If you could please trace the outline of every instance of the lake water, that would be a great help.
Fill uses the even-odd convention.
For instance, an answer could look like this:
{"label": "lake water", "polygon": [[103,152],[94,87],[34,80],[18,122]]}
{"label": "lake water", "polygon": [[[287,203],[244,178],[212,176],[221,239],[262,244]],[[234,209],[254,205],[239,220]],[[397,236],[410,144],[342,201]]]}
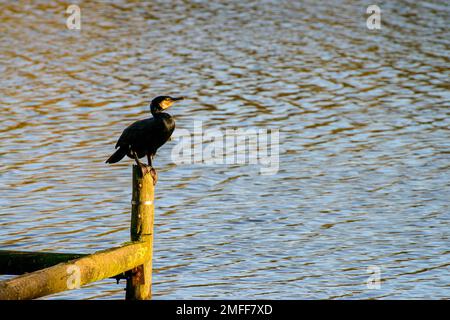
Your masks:
{"label": "lake water", "polygon": [[[122,130],[133,121],[149,116],[148,101],[159,94],[182,95],[188,98],[170,110],[180,129],[192,129],[195,121],[202,121],[205,129],[247,128],[280,130],[279,171],[273,175],[260,175],[258,165],[236,165],[174,164],[170,154],[177,143],[175,139],[161,148],[154,163],[160,175],[156,190],[153,291],[155,299],[193,298],[294,299],[333,298],[450,298],[449,202],[450,196],[449,28],[450,8],[444,1],[397,1],[381,3],[381,30],[369,30],[366,25],[368,1],[228,1],[221,4],[204,1],[153,1],[147,4],[136,1],[81,2],[81,31],[66,29],[66,1],[2,1],[0,16],[0,133],[0,247],[4,249],[87,253],[121,244],[129,239],[132,161],[128,159],[112,166],[104,164]],[[50,299],[123,299],[124,281],[104,280],[76,290],[46,297]],[[380,270],[381,288],[367,289],[368,270]]]}

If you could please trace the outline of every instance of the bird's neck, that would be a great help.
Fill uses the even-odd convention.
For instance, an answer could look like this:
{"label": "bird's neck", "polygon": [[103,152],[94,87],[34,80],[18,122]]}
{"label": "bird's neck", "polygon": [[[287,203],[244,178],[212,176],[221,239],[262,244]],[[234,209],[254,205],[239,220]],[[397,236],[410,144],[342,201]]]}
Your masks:
{"label": "bird's neck", "polygon": [[161,112],[156,112],[152,113],[153,117],[158,119],[170,117],[171,116],[167,113]]}

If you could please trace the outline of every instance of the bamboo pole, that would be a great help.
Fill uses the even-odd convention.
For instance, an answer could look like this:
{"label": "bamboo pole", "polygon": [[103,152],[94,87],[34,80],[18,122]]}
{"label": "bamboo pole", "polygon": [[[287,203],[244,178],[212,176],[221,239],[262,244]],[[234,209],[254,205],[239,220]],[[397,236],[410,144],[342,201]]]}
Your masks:
{"label": "bamboo pole", "polygon": [[141,241],[145,243],[149,252],[148,259],[143,264],[132,270],[129,278],[127,278],[126,295],[126,300],[147,300],[151,299],[152,265],[153,237],[154,211],[154,186],[151,174],[146,173],[143,177],[140,169],[137,165],[133,165],[132,200],[131,222],[130,235],[132,241]]}
{"label": "bamboo pole", "polygon": [[89,283],[118,275],[148,262],[151,258],[151,250],[147,242],[140,242],[102,251],[65,263],[61,263],[54,266],[0,282],[0,300],[17,300],[32,299],[76,288]]}

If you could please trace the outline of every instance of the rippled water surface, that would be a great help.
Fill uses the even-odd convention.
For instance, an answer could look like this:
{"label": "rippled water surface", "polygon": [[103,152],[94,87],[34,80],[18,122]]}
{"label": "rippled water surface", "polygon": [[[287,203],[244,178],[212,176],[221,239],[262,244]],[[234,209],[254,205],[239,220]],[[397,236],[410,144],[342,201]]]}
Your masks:
{"label": "rippled water surface", "polygon": [[[173,140],[161,149],[156,160],[160,180],[157,185],[153,292],[156,299],[183,298],[450,298],[449,185],[449,87],[450,7],[443,2],[390,1],[382,2],[382,30],[367,30],[365,10],[371,3],[364,1],[227,1],[221,4],[210,1],[155,1],[145,4],[139,1],[81,1],[82,31],[66,29],[66,1],[2,1],[0,13],[0,135],[0,245],[2,249],[71,252],[90,252],[122,244],[129,239],[131,163],[129,159],[111,167],[104,164],[123,128],[134,120],[148,116],[148,101],[160,94],[185,95],[188,99],[171,109],[179,128],[192,129],[194,120],[202,120],[205,129],[247,128],[280,130],[280,169],[276,175],[260,175],[258,166],[233,165],[173,164],[170,153],[177,142]],[[123,299],[124,285],[107,279],[77,290],[54,295],[49,298],[82,299]],[[366,286],[368,266],[379,266],[382,280],[381,289],[369,290]]]}

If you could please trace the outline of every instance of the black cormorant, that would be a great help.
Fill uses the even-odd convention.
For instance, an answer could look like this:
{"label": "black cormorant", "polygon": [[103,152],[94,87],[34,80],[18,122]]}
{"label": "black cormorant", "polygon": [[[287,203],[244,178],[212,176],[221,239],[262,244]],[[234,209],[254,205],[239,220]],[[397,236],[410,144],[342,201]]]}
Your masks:
{"label": "black cormorant", "polygon": [[156,183],[157,177],[156,172],[152,166],[152,160],[156,153],[157,149],[167,142],[170,138],[175,128],[175,122],[171,116],[163,111],[171,106],[175,102],[184,98],[175,98],[168,96],[158,96],[151,101],[150,110],[153,116],[152,118],[136,121],[125,129],[119,139],[115,147],[116,149],[119,148],[105,163],[114,163],[118,162],[126,155],[135,160],[140,167],[144,176],[148,171],[148,167],[138,160],[146,155],[154,183]]}

